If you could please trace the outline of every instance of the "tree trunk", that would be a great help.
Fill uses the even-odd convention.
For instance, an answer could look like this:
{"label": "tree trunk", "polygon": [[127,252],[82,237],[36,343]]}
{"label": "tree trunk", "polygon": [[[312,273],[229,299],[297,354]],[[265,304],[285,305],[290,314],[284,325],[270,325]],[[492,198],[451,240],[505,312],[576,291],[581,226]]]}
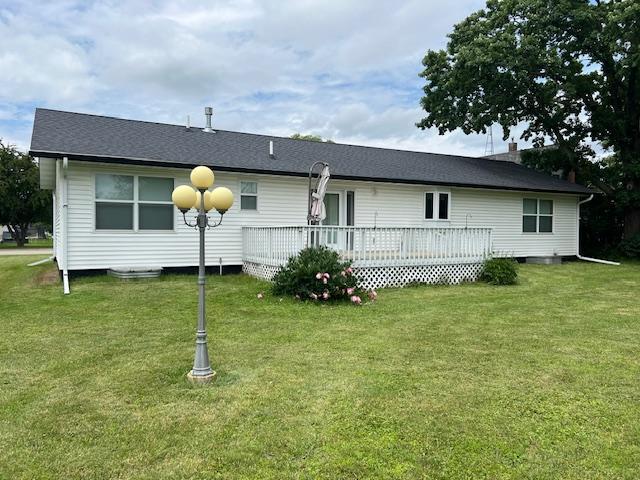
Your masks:
{"label": "tree trunk", "polygon": [[624,239],[630,239],[635,235],[640,234],[640,207],[636,206],[630,206],[625,209],[624,227],[624,231],[623,235]]}
{"label": "tree trunk", "polygon": [[25,246],[26,241],[26,230],[27,230],[24,226],[14,225],[6,225],[16,243],[16,246],[20,248]]}

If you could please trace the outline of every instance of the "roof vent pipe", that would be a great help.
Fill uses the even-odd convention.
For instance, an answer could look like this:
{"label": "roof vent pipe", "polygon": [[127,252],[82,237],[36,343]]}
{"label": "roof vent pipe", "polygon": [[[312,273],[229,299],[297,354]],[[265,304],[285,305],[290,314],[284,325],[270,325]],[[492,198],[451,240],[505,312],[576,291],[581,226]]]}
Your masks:
{"label": "roof vent pipe", "polygon": [[274,152],[274,145],[272,140],[270,140],[269,143],[269,155],[272,159],[273,158],[275,157]]}
{"label": "roof vent pipe", "polygon": [[213,111],[212,107],[205,107],[205,111],[206,125],[204,129],[202,130],[205,132],[209,132],[214,133],[216,132],[212,129],[211,122]]}

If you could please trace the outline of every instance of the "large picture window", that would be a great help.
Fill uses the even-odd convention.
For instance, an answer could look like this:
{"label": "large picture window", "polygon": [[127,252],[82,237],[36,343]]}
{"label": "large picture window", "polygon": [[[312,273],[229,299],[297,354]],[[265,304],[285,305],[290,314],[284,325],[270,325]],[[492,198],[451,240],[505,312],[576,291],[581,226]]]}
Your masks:
{"label": "large picture window", "polygon": [[449,220],[449,212],[450,194],[447,192],[425,192],[425,214],[424,216],[425,220]]}
{"label": "large picture window", "polygon": [[553,200],[526,198],[523,201],[523,210],[522,231],[525,233],[551,233],[553,230]]}
{"label": "large picture window", "polygon": [[174,214],[171,199],[174,183],[173,178],[152,177],[106,174],[96,174],[95,181],[95,208],[96,216],[95,229],[100,230],[173,230],[173,220]]}

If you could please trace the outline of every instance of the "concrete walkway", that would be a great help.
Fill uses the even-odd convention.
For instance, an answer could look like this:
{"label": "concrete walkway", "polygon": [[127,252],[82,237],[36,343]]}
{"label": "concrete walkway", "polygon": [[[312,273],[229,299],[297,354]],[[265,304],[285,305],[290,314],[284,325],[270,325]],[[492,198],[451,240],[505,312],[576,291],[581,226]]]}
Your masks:
{"label": "concrete walkway", "polygon": [[50,248],[9,248],[7,249],[0,249],[0,256],[26,255],[47,255],[51,256],[53,254],[53,250]]}

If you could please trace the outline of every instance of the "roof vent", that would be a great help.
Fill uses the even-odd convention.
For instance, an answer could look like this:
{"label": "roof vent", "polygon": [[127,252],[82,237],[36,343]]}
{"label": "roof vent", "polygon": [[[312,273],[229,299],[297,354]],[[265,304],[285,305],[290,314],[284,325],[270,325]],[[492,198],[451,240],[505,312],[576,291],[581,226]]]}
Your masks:
{"label": "roof vent", "polygon": [[272,140],[270,140],[269,143],[269,155],[271,158],[275,158],[274,149],[274,144]]}
{"label": "roof vent", "polygon": [[204,129],[202,130],[205,132],[209,132],[214,133],[216,132],[212,129],[211,122],[213,111],[212,107],[205,107],[205,111],[206,125]]}

